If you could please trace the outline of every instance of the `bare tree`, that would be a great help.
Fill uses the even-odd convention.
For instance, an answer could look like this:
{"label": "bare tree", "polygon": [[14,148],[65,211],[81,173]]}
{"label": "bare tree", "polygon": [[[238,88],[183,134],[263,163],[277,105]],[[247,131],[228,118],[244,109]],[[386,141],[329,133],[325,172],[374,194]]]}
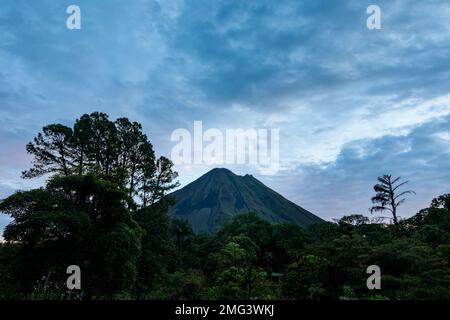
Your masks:
{"label": "bare tree", "polygon": [[384,175],[377,178],[379,183],[374,186],[375,196],[371,198],[373,204],[377,204],[370,208],[371,213],[387,211],[391,212],[393,219],[394,224],[397,225],[398,222],[397,209],[400,204],[404,203],[406,199],[402,197],[408,194],[415,194],[415,192],[411,190],[408,190],[398,193],[398,189],[402,186],[408,183],[408,181],[398,183],[401,179],[400,177],[394,178],[390,175]]}

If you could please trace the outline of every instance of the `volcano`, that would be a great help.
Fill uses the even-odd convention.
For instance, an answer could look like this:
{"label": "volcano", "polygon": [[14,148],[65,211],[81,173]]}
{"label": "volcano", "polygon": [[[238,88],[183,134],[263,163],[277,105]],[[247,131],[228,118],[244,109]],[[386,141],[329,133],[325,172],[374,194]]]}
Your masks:
{"label": "volcano", "polygon": [[172,218],[178,218],[187,219],[192,225],[194,232],[199,233],[214,233],[228,220],[237,214],[253,212],[262,218],[272,223],[289,222],[305,227],[315,223],[322,223],[322,219],[285,198],[259,181],[251,175],[238,176],[226,168],[216,168],[208,172],[196,180],[171,194],[176,200],[175,205],[171,207],[169,212]]}

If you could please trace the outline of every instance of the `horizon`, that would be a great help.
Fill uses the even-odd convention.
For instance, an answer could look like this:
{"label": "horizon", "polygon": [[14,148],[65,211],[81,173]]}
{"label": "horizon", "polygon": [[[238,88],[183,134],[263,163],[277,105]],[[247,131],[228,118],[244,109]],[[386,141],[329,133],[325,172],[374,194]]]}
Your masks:
{"label": "horizon", "polygon": [[[52,123],[71,124],[84,113],[98,111],[107,112],[112,120],[123,116],[141,123],[157,154],[169,157],[175,144],[170,138],[175,129],[185,128],[192,131],[195,121],[202,121],[205,129],[280,129],[280,169],[273,175],[261,175],[258,166],[243,164],[223,164],[226,168],[239,175],[250,174],[286,198],[327,221],[351,214],[371,215],[368,211],[377,177],[388,173],[409,180],[408,188],[417,191],[399,209],[399,216],[407,218],[428,206],[433,198],[450,191],[450,75],[449,71],[450,41],[450,8],[447,1],[411,4],[407,1],[376,1],[382,8],[382,26],[380,30],[368,30],[366,8],[372,1],[299,3],[293,0],[276,2],[262,1],[257,3],[216,1],[142,0],[127,3],[116,0],[109,2],[107,7],[85,0],[75,1],[83,9],[81,30],[66,30],[66,3],[45,0],[33,1],[3,0],[0,9],[0,144],[0,200],[17,190],[26,190],[43,185],[44,179],[22,180],[19,174],[31,166],[25,147],[45,125]],[[211,164],[176,165],[182,188],[213,168]],[[9,218],[0,214],[0,235]]]}

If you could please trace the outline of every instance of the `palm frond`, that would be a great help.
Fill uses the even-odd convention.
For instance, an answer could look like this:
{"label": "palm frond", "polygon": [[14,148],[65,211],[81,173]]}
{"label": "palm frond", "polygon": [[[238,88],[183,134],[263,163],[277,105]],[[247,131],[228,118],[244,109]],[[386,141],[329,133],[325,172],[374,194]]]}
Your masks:
{"label": "palm frond", "polygon": [[395,200],[400,197],[406,194],[416,194],[415,192],[411,190],[406,190],[408,191],[404,191],[399,194],[398,195],[394,197],[394,201]]}
{"label": "palm frond", "polygon": [[374,206],[370,208],[371,213],[376,212],[383,211],[388,210],[386,211],[391,211],[392,213],[392,209],[389,208],[384,206]]}
{"label": "palm frond", "polygon": [[408,183],[409,183],[409,181],[405,181],[399,184],[393,188],[393,191],[397,190],[398,188]]}
{"label": "palm frond", "polygon": [[391,185],[394,185],[397,181],[401,179],[401,177],[398,177],[396,178],[391,181]]}
{"label": "palm frond", "polygon": [[404,198],[394,204],[396,208],[401,204],[405,202],[407,200]]}

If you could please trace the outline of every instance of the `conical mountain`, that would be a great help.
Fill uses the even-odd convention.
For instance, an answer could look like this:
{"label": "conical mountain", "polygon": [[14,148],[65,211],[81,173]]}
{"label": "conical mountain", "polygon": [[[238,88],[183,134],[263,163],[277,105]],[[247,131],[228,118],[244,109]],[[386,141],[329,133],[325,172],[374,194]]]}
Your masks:
{"label": "conical mountain", "polygon": [[253,212],[271,223],[290,222],[305,227],[311,224],[324,221],[320,218],[285,198],[262,183],[251,175],[239,176],[227,169],[217,168],[210,171],[183,188],[176,191],[171,194],[176,199],[176,204],[170,209],[170,213],[173,218],[183,218],[189,220],[196,233],[214,233],[228,220],[235,214]]}

